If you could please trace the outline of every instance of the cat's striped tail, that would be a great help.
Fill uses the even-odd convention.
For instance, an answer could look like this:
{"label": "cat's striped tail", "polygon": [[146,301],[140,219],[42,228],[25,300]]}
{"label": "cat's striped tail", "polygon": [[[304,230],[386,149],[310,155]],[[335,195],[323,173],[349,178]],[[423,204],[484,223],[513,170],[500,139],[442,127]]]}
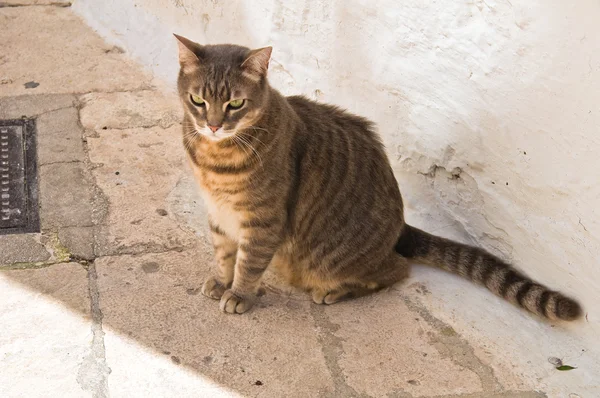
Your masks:
{"label": "cat's striped tail", "polygon": [[549,319],[574,320],[582,316],[582,309],[579,303],[532,280],[495,256],[481,249],[462,244],[430,234],[409,225],[406,225],[395,247],[396,251],[403,256],[428,265],[436,266],[482,285],[499,296],[533,313]]}

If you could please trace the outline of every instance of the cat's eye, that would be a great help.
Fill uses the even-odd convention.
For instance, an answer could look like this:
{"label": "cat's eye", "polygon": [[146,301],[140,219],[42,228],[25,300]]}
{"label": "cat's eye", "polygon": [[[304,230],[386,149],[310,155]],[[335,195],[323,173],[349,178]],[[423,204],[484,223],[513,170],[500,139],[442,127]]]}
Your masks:
{"label": "cat's eye", "polygon": [[244,105],[245,101],[246,100],[240,99],[235,99],[237,100],[230,101],[228,105],[230,108],[235,109],[239,109]]}
{"label": "cat's eye", "polygon": [[192,94],[190,95],[191,101],[192,103],[197,106],[201,106],[205,104],[205,101],[200,97],[196,95]]}

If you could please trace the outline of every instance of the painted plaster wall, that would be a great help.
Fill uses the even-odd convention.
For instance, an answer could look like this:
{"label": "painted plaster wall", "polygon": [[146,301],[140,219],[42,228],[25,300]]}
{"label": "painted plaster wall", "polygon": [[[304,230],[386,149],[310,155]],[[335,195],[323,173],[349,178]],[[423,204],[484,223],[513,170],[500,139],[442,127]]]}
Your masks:
{"label": "painted plaster wall", "polygon": [[600,3],[595,0],[564,1],[520,0],[445,1],[441,0],[373,1],[343,0],[322,1],[282,0],[227,1],[207,0],[76,0],[72,8],[112,43],[119,45],[173,87],[178,69],[173,31],[205,44],[228,42],[255,47],[274,45],[270,82],[287,95],[301,93],[320,100],[335,103],[374,120],[379,126],[407,203],[407,219],[431,231],[480,245],[517,264],[532,276],[582,300],[589,318],[572,332],[589,343],[596,342],[600,325]]}

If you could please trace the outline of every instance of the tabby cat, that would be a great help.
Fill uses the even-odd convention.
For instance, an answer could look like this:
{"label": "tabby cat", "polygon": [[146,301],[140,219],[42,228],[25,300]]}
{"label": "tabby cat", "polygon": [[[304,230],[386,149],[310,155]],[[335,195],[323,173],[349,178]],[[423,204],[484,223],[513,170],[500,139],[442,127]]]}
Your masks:
{"label": "tabby cat", "polygon": [[256,299],[262,275],[269,266],[293,285],[309,292],[316,304],[332,304],[343,299],[365,295],[401,281],[409,276],[409,260],[438,266],[482,285],[494,293],[535,314],[551,319],[573,320],[581,316],[581,307],[576,301],[535,282],[498,258],[482,250],[429,234],[405,223],[401,195],[382,143],[371,122],[334,106],[315,102],[301,96],[285,97],[269,85],[266,76],[272,49],[268,47],[254,50],[235,45],[200,45],[177,35],[180,66],[178,89],[184,109],[184,143],[208,210],[217,264],[217,274],[203,283],[202,294],[220,301],[220,310],[229,313],[244,313],[251,308]]}

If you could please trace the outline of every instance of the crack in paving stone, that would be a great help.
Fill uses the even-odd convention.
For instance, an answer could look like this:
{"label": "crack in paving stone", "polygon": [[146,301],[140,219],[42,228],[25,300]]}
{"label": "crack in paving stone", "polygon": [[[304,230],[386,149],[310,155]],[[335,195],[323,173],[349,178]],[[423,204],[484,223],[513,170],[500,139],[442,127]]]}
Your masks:
{"label": "crack in paving stone", "polygon": [[[73,95],[69,94],[36,94],[35,93],[4,97],[0,98],[0,114],[5,118],[36,118],[53,112],[76,107],[77,98]],[[70,98],[70,104],[62,106],[63,103],[62,98]],[[62,103],[60,106],[52,107],[51,103],[58,99],[58,103]],[[16,110],[25,108],[28,112],[16,112]],[[40,112],[39,108],[46,109]],[[15,102],[17,105],[15,110]],[[50,105],[50,109],[46,108]]]}
{"label": "crack in paving stone", "polygon": [[[158,254],[170,252],[182,252],[188,249],[191,249],[197,246],[197,242],[193,242],[186,246],[181,246],[167,247],[160,244],[152,243],[138,243],[128,246],[107,247],[107,245],[98,245],[98,247],[102,246],[102,248],[95,252],[95,257],[102,257],[122,255],[131,255]],[[107,237],[103,235],[105,239]]]}
{"label": "crack in paving stone", "polygon": [[46,114],[62,110],[67,109],[75,107],[71,105],[71,106],[60,107],[39,113],[34,114],[29,116],[30,117],[38,117],[46,115]]}
{"label": "crack in paving stone", "polygon": [[158,91],[156,87],[150,83],[148,84],[144,84],[138,87],[139,88],[134,88],[126,90],[118,90],[106,91],[96,90],[81,92],[74,92],[68,94],[74,95],[80,97],[90,94],[102,94],[125,93],[133,93],[143,91],[157,92]]}
{"label": "crack in paving stone", "polygon": [[166,249],[162,251],[150,251],[130,253],[123,253],[123,252],[108,254],[101,255],[95,258],[95,260],[100,259],[106,258],[126,256],[133,257],[138,257],[148,255],[153,255],[171,253],[175,252],[179,253],[183,252],[188,249],[194,249],[195,246],[190,246],[188,247],[178,247],[171,249]]}
{"label": "crack in paving stone", "polygon": [[39,165],[41,166],[45,166],[59,164],[66,164],[81,163],[85,163],[79,160],[72,160],[70,161],[62,161],[46,162],[42,164]]}
{"label": "crack in paving stone", "polygon": [[473,347],[450,326],[432,315],[422,304],[413,302],[401,292],[397,290],[400,294],[402,299],[409,309],[417,313],[431,326],[439,333],[429,335],[431,345],[439,352],[441,356],[449,359],[459,366],[470,370],[479,376],[483,391],[489,391],[488,395],[496,391],[501,391],[505,388],[498,382],[493,370],[490,366],[483,363],[480,358],[475,355]]}
{"label": "crack in paving stone", "polygon": [[343,339],[335,335],[335,332],[339,330],[340,326],[330,321],[325,312],[325,307],[321,305],[311,305],[310,312],[318,329],[318,334],[317,339],[320,345],[326,364],[334,383],[335,392],[321,395],[323,397],[370,398],[370,396],[363,393],[359,393],[346,382],[346,377],[342,369],[339,364],[339,360],[344,352],[342,344]]}
{"label": "crack in paving stone", "polygon": [[[166,130],[175,125],[181,125],[181,122],[175,121],[169,124],[165,123],[164,124],[162,120],[152,124],[134,125],[130,125],[123,127],[119,127],[111,126],[101,130],[108,131],[112,130],[115,131],[121,131],[137,129],[142,129],[147,130],[145,129],[161,128],[162,130]],[[154,145],[160,145],[159,143]],[[91,130],[93,129],[88,129]]]}
{"label": "crack in paving stone", "polygon": [[91,391],[94,398],[105,398],[109,397],[108,382],[108,377],[111,371],[106,362],[106,354],[104,342],[104,332],[102,327],[103,315],[100,308],[100,301],[95,264],[92,261],[87,268],[88,273],[90,304],[91,304],[92,326],[92,340],[89,354],[86,356],[81,364],[77,377],[77,382],[84,390]]}
{"label": "crack in paving stone", "polygon": [[72,3],[52,2],[54,3],[38,4],[16,3],[8,3],[0,2],[0,8],[6,8],[29,7],[55,7],[66,8],[71,7]]}
{"label": "crack in paving stone", "polygon": [[538,391],[503,391],[505,392],[489,393],[490,392],[477,393],[459,394],[441,395],[433,396],[430,398],[548,398],[546,394]]}
{"label": "crack in paving stone", "polygon": [[[20,118],[37,118],[41,116],[47,115],[47,114],[66,109],[73,108],[73,104],[68,106],[60,107],[51,109],[43,112],[36,113],[32,113],[25,115],[21,115]],[[23,97],[43,96],[46,94],[36,94],[32,95],[25,95],[19,97]],[[12,99],[14,97],[7,97]]]}
{"label": "crack in paving stone", "polygon": [[[86,132],[81,120],[81,111],[85,104],[78,98],[75,104],[75,108],[77,109],[77,125],[81,128],[84,154],[84,160],[83,162],[88,171],[92,193],[92,201],[91,218],[92,224],[96,227],[102,225],[108,216],[109,210],[110,202],[103,190],[99,187],[96,177],[92,171],[94,168],[89,156],[90,150],[86,137]],[[93,238],[92,247],[93,257],[95,258],[99,256],[99,242],[101,233],[99,228],[93,228]]]}

